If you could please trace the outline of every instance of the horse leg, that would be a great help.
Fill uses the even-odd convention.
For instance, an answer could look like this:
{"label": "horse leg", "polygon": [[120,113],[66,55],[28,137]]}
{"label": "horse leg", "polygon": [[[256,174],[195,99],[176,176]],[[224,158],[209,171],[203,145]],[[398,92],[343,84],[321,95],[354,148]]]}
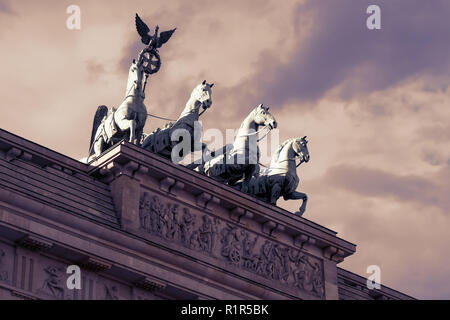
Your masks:
{"label": "horse leg", "polygon": [[117,126],[119,127],[120,131],[124,132],[129,129],[129,141],[130,143],[134,143],[136,127],[136,120],[134,119],[130,119],[130,120],[126,118],[126,115],[122,114],[117,111],[114,114],[114,120]]}
{"label": "horse leg", "polygon": [[271,187],[270,192],[269,200],[272,205],[276,205],[276,203],[278,199],[280,196],[281,192],[281,188],[280,184],[276,183]]}
{"label": "horse leg", "polygon": [[100,135],[95,141],[93,147],[95,156],[97,159],[104,150],[104,146],[105,142],[102,136]]}
{"label": "horse leg", "polygon": [[129,142],[134,144],[135,143],[134,141],[136,137],[136,121],[134,120],[129,120],[129,127],[130,133]]}
{"label": "horse leg", "polygon": [[143,141],[141,141],[142,139],[143,133],[143,129],[136,129],[136,145],[141,146],[141,145]]}
{"label": "horse leg", "polygon": [[247,193],[248,193],[249,189],[250,181],[254,174],[256,169],[256,166],[254,165],[249,165],[247,169],[245,170],[244,175],[244,179],[241,186],[241,191]]}
{"label": "horse leg", "polygon": [[299,209],[299,211],[294,213],[295,215],[302,216],[306,209],[307,202],[308,198],[306,194],[301,192],[300,192],[295,191],[291,193],[283,196],[285,200],[289,200],[289,199],[293,200],[297,200],[301,199],[303,200],[302,204]]}

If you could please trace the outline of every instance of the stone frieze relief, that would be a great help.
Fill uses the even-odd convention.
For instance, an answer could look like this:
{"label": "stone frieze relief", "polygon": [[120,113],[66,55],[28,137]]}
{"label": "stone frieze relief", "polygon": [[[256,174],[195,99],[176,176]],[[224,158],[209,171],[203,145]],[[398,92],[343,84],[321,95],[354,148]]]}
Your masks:
{"label": "stone frieze relief", "polygon": [[322,263],[319,259],[306,254],[297,249],[280,244],[246,230],[238,226],[221,220],[208,214],[198,215],[192,213],[189,209],[171,201],[162,201],[161,197],[145,192],[141,195],[139,211],[140,221],[140,227],[148,233],[163,239],[180,244],[189,249],[194,250],[225,261],[237,267],[270,280],[277,281],[287,286],[301,290],[320,298],[324,297],[324,283]]}

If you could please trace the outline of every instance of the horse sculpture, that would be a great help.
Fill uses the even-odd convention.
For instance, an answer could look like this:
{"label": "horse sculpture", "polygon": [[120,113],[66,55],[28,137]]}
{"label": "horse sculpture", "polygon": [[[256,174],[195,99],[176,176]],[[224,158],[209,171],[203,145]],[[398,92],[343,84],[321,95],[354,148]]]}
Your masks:
{"label": "horse sculpture", "polygon": [[[300,216],[305,212],[307,201],[307,194],[295,191],[299,183],[299,179],[296,172],[297,167],[304,162],[308,162],[310,158],[307,146],[306,136],[302,138],[292,138],[285,141],[279,146],[272,158],[269,169],[262,169],[259,174],[251,178],[249,185],[248,192],[257,198],[275,205],[278,200],[282,195],[285,200],[293,199],[292,200],[302,199],[303,201],[301,206],[295,214]],[[300,158],[300,162],[296,164],[296,158]]]}
{"label": "horse sculpture", "polygon": [[113,108],[109,114],[107,106],[100,106],[95,114],[88,160],[98,156],[109,147],[121,140],[125,139],[132,143],[139,145],[142,137],[143,130],[147,117],[147,110],[144,104],[145,95],[144,90],[149,71],[148,59],[145,55],[149,53],[144,49],[140,53],[137,63],[134,59],[129,70],[125,99],[117,109]]}
{"label": "horse sculpture", "polygon": [[221,154],[218,152],[212,152],[212,159],[205,159],[204,163],[194,166],[189,165],[188,167],[229,185],[233,186],[242,180],[240,187],[241,191],[246,192],[248,183],[254,172],[258,163],[259,158],[259,154],[256,135],[260,126],[267,128],[272,129],[277,127],[277,123],[274,117],[268,112],[269,108],[260,104],[243,121],[232,146],[228,148],[224,147]]}
{"label": "horse sculpture", "polygon": [[[158,128],[150,134],[145,137],[143,142],[142,147],[150,151],[161,155],[167,158],[171,158],[172,150],[176,144],[180,143],[183,137],[179,137],[179,139],[173,139],[172,134],[177,130],[186,130],[191,139],[190,143],[191,149],[190,151],[195,151],[194,148],[199,141],[194,141],[195,138],[200,138],[200,136],[195,137],[194,132],[194,124],[199,118],[200,113],[199,113],[201,106],[203,109],[202,113],[206,110],[211,107],[212,103],[211,90],[214,84],[208,84],[205,79],[201,84],[197,85],[193,90],[188,101],[183,111],[176,122],[170,122],[162,129]],[[182,159],[187,154],[178,154],[177,156]]]}

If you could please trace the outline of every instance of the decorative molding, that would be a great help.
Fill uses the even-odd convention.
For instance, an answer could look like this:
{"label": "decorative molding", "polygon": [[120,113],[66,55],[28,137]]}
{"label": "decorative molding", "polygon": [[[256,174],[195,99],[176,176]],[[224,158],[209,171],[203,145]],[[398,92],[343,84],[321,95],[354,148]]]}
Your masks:
{"label": "decorative molding", "polygon": [[20,157],[22,159],[26,161],[31,161],[33,156],[29,153],[25,152],[24,151]]}
{"label": "decorative molding", "polygon": [[230,211],[230,218],[235,221],[238,222],[240,222],[241,218],[245,215],[245,210],[243,208],[239,207],[236,207]]}
{"label": "decorative molding", "polygon": [[211,211],[214,209],[214,206],[219,206],[221,201],[220,198],[213,196],[212,197],[206,204],[206,205],[205,209]]}
{"label": "decorative molding", "polygon": [[17,241],[17,244],[23,247],[33,251],[46,251],[52,248],[54,244],[41,238],[37,236],[27,235],[26,236]]}
{"label": "decorative molding", "polygon": [[37,300],[37,298],[32,296],[33,295],[26,294],[16,290],[11,290],[11,295],[19,298],[25,300]]}
{"label": "decorative molding", "polygon": [[151,292],[160,291],[164,290],[166,286],[166,283],[158,279],[152,277],[146,276],[144,276],[137,281],[133,284],[137,287]]}
{"label": "decorative molding", "polygon": [[136,179],[141,180],[148,174],[149,170],[149,168],[143,165],[139,165],[138,169],[135,171],[134,176]]}
{"label": "decorative molding", "polygon": [[109,183],[115,179],[122,175],[127,175],[125,176],[133,177],[136,172],[140,169],[140,165],[136,162],[131,160],[125,163],[120,163],[114,160],[99,169],[99,172],[102,177],[103,182]]}
{"label": "decorative molding", "polygon": [[253,213],[240,207],[235,207],[234,209],[230,210],[230,219],[234,221],[243,225],[246,225],[247,221],[251,220],[253,217]]}
{"label": "decorative molding", "polygon": [[303,249],[304,246],[307,241],[308,241],[309,238],[310,237],[304,234],[301,234],[294,238],[294,245],[296,246],[301,248],[299,249]]}
{"label": "decorative molding", "polygon": [[180,181],[176,181],[174,186],[172,187],[171,191],[172,193],[180,191],[184,189],[185,185],[184,183]]}
{"label": "decorative molding", "polygon": [[86,269],[95,272],[99,272],[103,271],[108,270],[112,267],[112,264],[104,260],[96,258],[90,257],[87,258],[87,259],[82,262],[81,261],[81,266]]}
{"label": "decorative molding", "polygon": [[197,205],[201,207],[202,208],[206,208],[208,201],[210,201],[212,197],[212,195],[205,192],[202,192],[201,194],[196,197],[196,199]]}
{"label": "decorative molding", "polygon": [[6,152],[6,159],[8,162],[13,160],[17,158],[23,152],[20,149],[13,147]]}
{"label": "decorative molding", "polygon": [[159,185],[160,189],[161,190],[165,192],[170,193],[171,186],[172,187],[175,183],[175,179],[168,177],[166,177],[161,180],[160,181]]}
{"label": "decorative molding", "polygon": [[332,246],[328,246],[323,249],[323,256],[328,259],[334,261],[338,263],[343,261],[344,259],[344,254],[345,254],[342,250]]}
{"label": "decorative molding", "polygon": [[167,177],[160,180],[159,184],[160,190],[161,190],[174,196],[176,196],[176,194],[174,194],[180,190],[184,189],[185,184],[181,182],[169,177]]}
{"label": "decorative molding", "polygon": [[276,228],[277,224],[273,221],[267,221],[263,223],[262,224],[262,232],[270,236],[275,228]]}

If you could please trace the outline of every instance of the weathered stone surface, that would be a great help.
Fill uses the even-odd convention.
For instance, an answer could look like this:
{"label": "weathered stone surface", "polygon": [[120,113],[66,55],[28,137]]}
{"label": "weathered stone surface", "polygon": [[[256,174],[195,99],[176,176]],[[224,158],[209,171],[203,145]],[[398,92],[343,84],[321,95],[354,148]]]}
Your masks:
{"label": "weathered stone surface", "polygon": [[[384,297],[402,299],[408,297],[384,287],[378,292],[366,292],[357,276],[338,268],[337,264],[355,252],[355,245],[337,237],[335,232],[270,204],[263,202],[127,142],[117,145],[89,166],[0,130],[0,299],[182,299],[339,299],[360,297],[370,299]],[[81,289],[69,289],[67,285],[67,268],[70,264],[81,266]]]}

